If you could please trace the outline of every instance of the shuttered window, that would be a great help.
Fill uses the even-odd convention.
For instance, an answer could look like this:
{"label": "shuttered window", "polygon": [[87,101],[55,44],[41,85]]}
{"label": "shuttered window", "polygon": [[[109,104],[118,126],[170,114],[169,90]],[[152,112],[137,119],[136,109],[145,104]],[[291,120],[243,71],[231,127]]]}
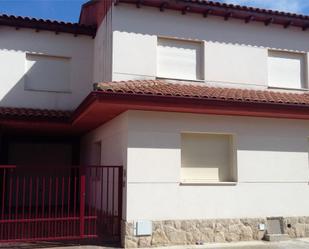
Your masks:
{"label": "shuttered window", "polygon": [[158,38],[158,42],[157,57],[158,57],[157,76],[160,77],[176,79],[199,80],[203,79],[202,74],[202,50],[202,43],[198,42],[194,42],[181,40],[161,38]]}
{"label": "shuttered window", "polygon": [[210,134],[188,133],[183,133],[181,136],[181,161],[182,165],[181,170],[181,177],[182,182],[230,182],[235,181],[233,174],[233,139],[231,135]]}
{"label": "shuttered window", "polygon": [[300,53],[296,53],[276,51],[269,51],[268,58],[268,76],[269,86],[274,87],[287,88],[291,88],[298,89],[306,87],[305,80],[305,58],[304,54]]}
{"label": "shuttered window", "polygon": [[26,54],[26,77],[25,86],[26,90],[48,91],[59,92],[70,92],[70,58],[60,57],[46,55],[30,54]]}

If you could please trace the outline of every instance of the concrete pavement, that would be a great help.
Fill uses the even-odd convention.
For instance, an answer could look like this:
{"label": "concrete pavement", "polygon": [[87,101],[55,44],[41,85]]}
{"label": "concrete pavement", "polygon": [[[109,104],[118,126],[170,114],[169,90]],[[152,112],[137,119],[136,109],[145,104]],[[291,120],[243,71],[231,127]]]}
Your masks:
{"label": "concrete pavement", "polygon": [[[156,249],[309,249],[309,238],[305,239],[298,239],[280,242],[271,242],[257,241],[249,242],[227,243],[221,243],[200,245],[186,246],[161,247],[155,248]],[[14,244],[16,245],[10,244],[4,245],[0,245],[0,249],[35,249],[39,248],[50,249],[120,249],[112,246],[103,246],[81,245],[75,245],[57,246],[56,244],[52,245],[45,244]]]}
{"label": "concrete pavement", "polygon": [[195,246],[188,246],[180,248],[181,247],[175,248],[169,248],[172,249],[309,249],[309,239],[305,238],[307,239],[299,239],[291,240],[280,242],[266,242],[262,241],[246,242],[233,243],[211,244]]}

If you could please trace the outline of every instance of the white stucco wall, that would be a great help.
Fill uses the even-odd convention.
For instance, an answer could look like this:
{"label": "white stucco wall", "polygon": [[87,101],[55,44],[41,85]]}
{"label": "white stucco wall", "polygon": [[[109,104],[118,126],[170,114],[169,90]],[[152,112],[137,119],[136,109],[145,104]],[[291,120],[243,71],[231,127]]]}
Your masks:
{"label": "white stucco wall", "polygon": [[146,78],[155,77],[156,73],[156,55],[157,37],[152,35],[148,35],[114,31],[113,34],[113,80],[125,80],[128,78],[132,77],[135,79],[142,79]]}
{"label": "white stucco wall", "polygon": [[257,85],[267,85],[267,58],[268,54],[265,48],[242,45],[235,45],[216,42],[209,42],[205,41],[205,47],[204,62],[205,78],[207,81],[214,82],[235,83]]}
{"label": "white stucco wall", "polygon": [[[58,109],[75,109],[85,97],[92,90],[93,64],[93,38],[86,36],[79,36],[75,37],[71,34],[61,33],[57,35],[53,32],[43,31],[37,32],[33,29],[25,29],[15,30],[15,28],[1,26],[0,31],[1,36],[0,43],[0,65],[1,69],[0,78],[1,85],[0,90],[0,106]],[[65,57],[70,58],[70,92],[53,92],[25,90],[26,58],[26,53]],[[46,68],[47,72],[50,69]]]}
{"label": "white stucco wall", "polygon": [[[100,157],[101,165],[110,166],[124,166],[124,172],[126,171],[127,161],[127,119],[127,113],[123,113],[112,120],[102,125],[96,129],[88,133],[82,137],[81,142],[81,163],[85,165],[97,165],[98,157]],[[123,193],[123,218],[127,217],[126,216],[126,188],[124,188]],[[99,153],[95,147],[97,142],[101,142],[101,151],[99,156],[94,153]]]}
{"label": "white stucco wall", "polygon": [[[309,190],[308,141],[309,127],[308,122],[294,120],[205,115],[128,111],[127,194],[127,220],[150,219],[148,220],[227,218],[281,216],[309,216]],[[230,185],[226,186],[218,185],[186,186],[180,185],[181,153],[181,141],[180,136],[181,132],[202,132],[231,134],[235,136],[238,181],[236,185]]]}
{"label": "white stucco wall", "polygon": [[113,8],[113,20],[112,24],[113,34],[113,80],[156,78],[157,73],[156,64],[157,63],[156,50],[157,38],[158,36],[205,41],[205,73],[204,78],[206,82],[232,84],[248,84],[252,86],[265,87],[267,83],[267,48],[274,49],[309,52],[309,33],[293,27],[286,29],[279,25],[271,25],[267,27],[262,23],[253,22],[246,24],[241,20],[231,19],[227,22],[220,17],[211,17],[205,18],[201,15],[189,13],[182,15],[177,11],[166,10],[161,13],[157,8],[145,7],[137,8],[133,5],[121,4]]}
{"label": "white stucco wall", "polygon": [[94,49],[93,54],[94,52],[93,77],[93,83],[112,81],[112,8],[107,13],[105,17],[100,25],[97,30],[96,36],[94,40]]}

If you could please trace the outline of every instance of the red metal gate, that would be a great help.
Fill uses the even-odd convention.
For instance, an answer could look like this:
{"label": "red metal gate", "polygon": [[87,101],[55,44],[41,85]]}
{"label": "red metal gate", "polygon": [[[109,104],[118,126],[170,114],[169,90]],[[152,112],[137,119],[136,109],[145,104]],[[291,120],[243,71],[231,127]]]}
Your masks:
{"label": "red metal gate", "polygon": [[15,166],[0,166],[0,242],[14,242],[52,240],[68,240],[97,238],[113,240],[119,240],[120,236],[122,197],[122,167],[114,166],[61,167],[27,166]]}

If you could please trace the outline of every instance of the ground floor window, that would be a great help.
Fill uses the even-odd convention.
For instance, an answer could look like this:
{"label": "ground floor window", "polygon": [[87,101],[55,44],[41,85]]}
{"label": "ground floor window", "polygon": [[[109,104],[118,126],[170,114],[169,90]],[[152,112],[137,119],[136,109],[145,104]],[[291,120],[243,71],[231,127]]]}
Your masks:
{"label": "ground floor window", "polygon": [[185,183],[190,182],[194,183],[197,182],[236,182],[236,169],[234,147],[234,140],[232,135],[220,134],[190,133],[181,133],[181,181]]}

